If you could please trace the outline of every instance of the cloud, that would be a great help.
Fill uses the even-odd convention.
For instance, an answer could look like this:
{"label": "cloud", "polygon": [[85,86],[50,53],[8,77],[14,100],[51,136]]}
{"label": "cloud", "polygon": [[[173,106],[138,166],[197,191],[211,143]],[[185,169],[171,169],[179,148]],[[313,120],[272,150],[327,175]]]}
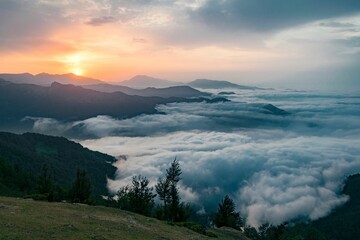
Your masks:
{"label": "cloud", "polygon": [[116,22],[118,20],[115,17],[111,16],[102,16],[104,17],[91,18],[88,22],[87,20],[86,24],[94,26],[100,26],[102,25]]}
{"label": "cloud", "polygon": [[23,1],[5,0],[0,2],[0,50],[7,50],[9,49],[14,50],[17,48],[23,49],[30,48],[46,43],[50,43],[49,36],[61,26],[68,24],[68,19],[64,16],[62,11],[54,6],[39,4],[35,1]]}
{"label": "cloud", "polygon": [[[343,180],[347,176],[360,171],[360,130],[359,126],[360,110],[360,98],[356,95],[325,94],[287,90],[283,91],[240,91],[232,98],[233,102],[224,104],[172,104],[158,107],[166,114],[160,115],[148,115],[120,121],[105,117],[89,119],[85,125],[90,132],[99,129],[98,134],[108,137],[80,141],[84,146],[116,156],[125,156],[115,164],[118,168],[117,179],[109,182],[109,189],[114,192],[121,186],[129,184],[133,175],[139,174],[149,177],[154,185],[159,176],[163,175],[170,162],[175,158],[179,159],[183,173],[180,192],[183,200],[193,202],[200,210],[210,212],[215,210],[218,202],[226,194],[230,194],[235,200],[239,210],[247,219],[248,224],[255,226],[268,222],[275,224],[295,219],[312,220],[326,216],[331,210],[347,201],[348,197],[340,194]],[[259,108],[265,101],[292,112],[289,116],[277,116],[261,113]],[[96,126],[95,122],[105,129]],[[244,101],[253,103],[246,105]]]}
{"label": "cloud", "polygon": [[323,0],[314,2],[310,0],[303,1],[299,0],[293,1],[278,0],[264,1],[257,0],[253,1],[225,0],[223,1],[207,0],[204,5],[192,12],[194,18],[218,29],[237,30],[246,29],[250,31],[272,32],[323,19],[351,15],[360,12],[360,3],[356,0],[348,0],[344,1],[330,0],[331,1]]}
{"label": "cloud", "polygon": [[180,161],[181,167],[183,172],[181,186],[186,186],[187,191],[181,191],[183,200],[192,202],[200,208],[204,207],[207,211],[214,211],[220,199],[226,194],[230,194],[235,200],[237,205],[250,224],[257,226],[265,222],[276,224],[290,220],[299,219],[317,219],[326,215],[335,207],[341,205],[347,200],[346,196],[338,195],[345,175],[360,171],[359,151],[358,149],[359,139],[346,139],[340,142],[338,138],[318,137],[293,137],[279,138],[289,133],[281,131],[267,131],[267,139],[252,137],[245,132],[226,133],[216,132],[178,132],[156,137],[109,137],[98,140],[88,140],[80,143],[92,149],[101,150],[114,155],[127,154],[128,158],[117,163],[118,171],[116,180],[109,183],[110,190],[115,191],[121,186],[128,184],[134,174],[140,174],[149,177],[153,183],[162,175],[169,164],[176,156]]}
{"label": "cloud", "polygon": [[357,27],[357,25],[351,23],[345,22],[338,22],[334,21],[330,21],[328,22],[323,22],[319,23],[319,26],[325,27],[338,28],[348,28]]}
{"label": "cloud", "polygon": [[34,122],[34,130],[42,133],[53,132],[51,124],[58,126],[63,126],[63,135],[83,137],[83,138],[96,137],[103,137],[111,135],[132,136],[147,136],[176,131],[199,130],[209,130],[209,129],[226,132],[241,128],[259,128],[284,127],[292,122],[292,117],[273,114],[264,107],[268,104],[259,103],[251,104],[235,102],[210,104],[203,102],[199,103],[176,103],[165,105],[158,105],[157,110],[162,114],[146,115],[141,115],[135,118],[120,120],[112,118],[108,116],[99,116],[82,121],[70,122],[59,122],[55,120],[49,121],[49,119],[33,118]]}

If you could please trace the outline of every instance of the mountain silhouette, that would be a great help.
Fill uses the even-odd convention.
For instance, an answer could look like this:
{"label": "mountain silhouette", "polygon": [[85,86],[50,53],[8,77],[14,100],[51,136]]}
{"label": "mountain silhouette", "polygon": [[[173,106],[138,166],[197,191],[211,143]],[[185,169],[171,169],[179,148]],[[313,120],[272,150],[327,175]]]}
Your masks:
{"label": "mountain silhouette", "polygon": [[54,82],[56,82],[64,84],[85,85],[95,84],[99,84],[106,83],[102,81],[97,79],[80,76],[78,76],[72,73],[64,74],[54,74],[42,73],[35,75],[33,75],[29,73],[23,73],[21,74],[0,74],[0,78],[11,82],[16,83],[34,84],[44,86],[49,86]]}
{"label": "mountain silhouette", "polygon": [[170,81],[168,80],[160,79],[144,75],[137,75],[132,78],[128,80],[119,83],[120,85],[129,87],[134,88],[141,89],[150,87],[159,88],[163,88],[177,86],[184,85],[183,83]]}
{"label": "mountain silhouette", "polygon": [[0,120],[6,119],[9,121],[23,118],[29,116],[33,117],[52,118],[63,120],[81,120],[101,115],[106,115],[118,118],[126,118],[135,116],[141,114],[151,114],[157,112],[156,105],[177,102],[199,102],[203,101],[210,102],[229,101],[224,98],[207,99],[205,98],[195,98],[191,99],[175,97],[166,98],[156,97],[131,96],[121,92],[107,93],[91,90],[78,86],[61,84],[56,82],[47,87],[30,84],[15,84],[4,80],[0,80]]}
{"label": "mountain silhouette", "polygon": [[222,89],[227,88],[249,90],[253,90],[262,89],[257,87],[240,85],[226,81],[203,79],[198,79],[186,84],[188,85],[195,88],[212,89]]}
{"label": "mountain silhouette", "polygon": [[136,89],[124,86],[108,84],[96,84],[92,85],[88,85],[82,86],[85,88],[103,92],[113,93],[114,92],[122,92],[129,95],[146,96],[146,97],[151,96],[166,97],[164,98],[175,97],[181,97],[185,98],[205,96],[209,96],[210,94],[192,88],[188,86],[178,86],[163,88],[158,88],[150,87],[143,89]]}

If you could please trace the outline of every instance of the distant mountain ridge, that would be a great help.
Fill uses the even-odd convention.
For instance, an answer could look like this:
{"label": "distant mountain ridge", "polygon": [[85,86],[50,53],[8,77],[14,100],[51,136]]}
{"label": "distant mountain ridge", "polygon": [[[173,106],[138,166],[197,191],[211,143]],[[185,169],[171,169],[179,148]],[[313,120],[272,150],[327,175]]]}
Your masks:
{"label": "distant mountain ridge", "polygon": [[85,88],[107,93],[120,92],[130,95],[134,95],[147,97],[154,96],[167,98],[172,97],[180,97],[187,98],[205,96],[209,96],[210,94],[195,89],[188,86],[177,86],[162,88],[158,88],[150,87],[143,89],[136,89],[124,86],[108,84],[96,84],[94,85],[88,85],[82,86]]}
{"label": "distant mountain ridge", "polygon": [[61,120],[82,120],[100,115],[106,115],[117,118],[126,118],[133,117],[140,114],[151,114],[157,112],[155,105],[178,102],[202,102],[200,101],[212,102],[229,101],[224,98],[216,98],[212,99],[202,98],[195,98],[191,99],[175,97],[166,98],[156,97],[131,96],[121,92],[109,93],[100,92],[83,88],[83,87],[71,85],[65,85],[55,82],[50,87],[46,87],[30,84],[15,84],[4,80],[0,80],[0,121],[5,120],[9,121],[18,120],[28,116],[46,118],[53,118]]}
{"label": "distant mountain ridge", "polygon": [[199,79],[192,81],[187,84],[188,85],[195,88],[212,89],[221,89],[228,88],[248,90],[256,90],[261,89],[261,88],[250,86],[241,85],[229,82],[230,81],[216,80],[202,79]]}
{"label": "distant mountain ridge", "polygon": [[138,89],[149,88],[147,87],[162,88],[171,87],[184,85],[184,84],[180,82],[176,82],[162,79],[152,77],[144,75],[137,75],[132,78],[128,80],[123,81],[119,83],[120,85]]}
{"label": "distant mountain ridge", "polygon": [[106,82],[96,79],[87,77],[79,76],[76,75],[72,73],[64,74],[54,74],[42,73],[35,75],[29,74],[31,73],[13,74],[9,74],[3,73],[5,74],[0,74],[0,78],[5,80],[8,81],[15,83],[34,84],[44,86],[49,86],[54,82],[58,82],[64,84],[84,85],[97,84],[101,84]]}
{"label": "distant mountain ridge", "polygon": [[[28,73],[16,74],[8,74],[4,73],[0,74],[0,78],[14,83],[34,84],[44,86],[50,86],[54,81],[63,84],[71,84],[81,86],[85,86],[89,89],[105,92],[111,92],[120,91],[130,95],[147,96],[152,96],[169,97],[173,96],[180,97],[190,97],[201,96],[200,94],[185,88],[171,89],[158,91],[150,88],[167,88],[185,86],[194,88],[211,89],[221,89],[228,88],[248,90],[256,90],[263,89],[258,87],[241,85],[226,81],[221,80],[199,79],[186,83],[166,80],[144,75],[137,75],[128,80],[123,81],[115,84],[110,84],[101,80],[88,77],[78,76],[72,73],[64,74],[54,74],[42,73],[34,75]],[[135,91],[140,89],[146,91]],[[178,91],[176,95],[174,93]]]}

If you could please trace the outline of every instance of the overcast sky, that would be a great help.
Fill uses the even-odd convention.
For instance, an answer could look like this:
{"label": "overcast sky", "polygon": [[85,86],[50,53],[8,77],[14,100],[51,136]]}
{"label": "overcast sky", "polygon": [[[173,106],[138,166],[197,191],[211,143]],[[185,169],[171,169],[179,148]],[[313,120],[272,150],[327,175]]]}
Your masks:
{"label": "overcast sky", "polygon": [[29,72],[34,74],[42,72],[59,73],[72,72],[111,81],[118,81],[127,79],[137,74],[145,74],[170,80],[187,81],[197,78],[225,79],[241,83],[293,86],[351,88],[359,85],[360,67],[360,0],[269,0],[265,1],[255,0],[73,0],[0,0],[0,72]]}

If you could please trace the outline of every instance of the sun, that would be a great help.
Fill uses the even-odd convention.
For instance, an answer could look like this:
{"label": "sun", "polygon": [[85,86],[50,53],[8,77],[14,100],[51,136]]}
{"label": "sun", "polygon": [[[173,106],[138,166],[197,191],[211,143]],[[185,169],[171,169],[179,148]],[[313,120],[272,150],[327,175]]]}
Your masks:
{"label": "sun", "polygon": [[83,74],[83,70],[79,68],[75,68],[73,71],[74,74],[78,76],[81,76]]}

